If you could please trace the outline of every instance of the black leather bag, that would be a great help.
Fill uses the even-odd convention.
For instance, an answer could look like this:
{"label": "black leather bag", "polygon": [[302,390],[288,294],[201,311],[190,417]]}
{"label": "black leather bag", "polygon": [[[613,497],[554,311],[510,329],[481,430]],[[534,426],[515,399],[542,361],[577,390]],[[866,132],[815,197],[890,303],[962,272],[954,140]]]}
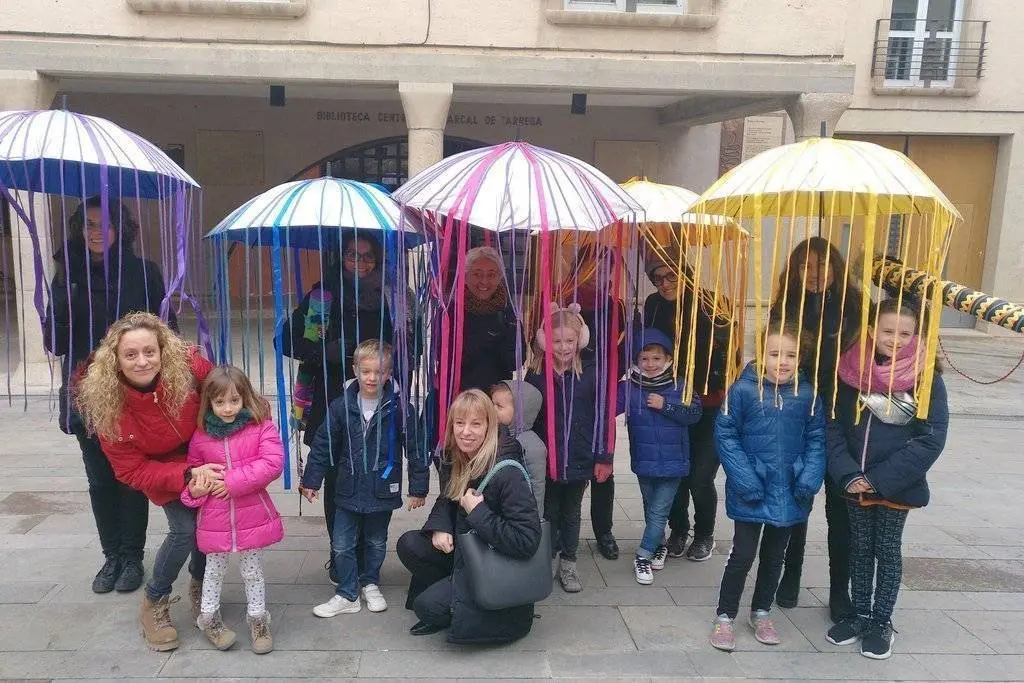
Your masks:
{"label": "black leather bag", "polygon": [[[552,591],[552,568],[550,527],[548,521],[541,520],[541,541],[533,557],[523,560],[511,558],[500,553],[480,538],[475,531],[460,534],[458,540],[474,601],[480,607],[486,610],[497,610],[535,603],[544,600]],[[529,484],[529,474],[520,463],[513,460],[504,460],[495,464],[481,482],[477,492],[482,493],[493,474],[505,467],[513,466],[519,469]]]}

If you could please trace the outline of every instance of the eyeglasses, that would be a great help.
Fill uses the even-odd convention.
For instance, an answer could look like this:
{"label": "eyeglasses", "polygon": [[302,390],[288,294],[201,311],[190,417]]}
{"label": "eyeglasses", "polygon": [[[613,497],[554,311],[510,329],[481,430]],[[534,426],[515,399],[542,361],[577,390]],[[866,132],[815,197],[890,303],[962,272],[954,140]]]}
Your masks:
{"label": "eyeglasses", "polygon": [[371,252],[365,252],[365,253],[353,251],[346,251],[343,256],[345,261],[356,263],[357,262],[372,263],[376,263],[376,256]]}
{"label": "eyeglasses", "polygon": [[660,286],[664,282],[670,284],[674,284],[678,282],[678,276],[674,273],[670,273],[665,275],[654,275],[650,278],[655,286]]}

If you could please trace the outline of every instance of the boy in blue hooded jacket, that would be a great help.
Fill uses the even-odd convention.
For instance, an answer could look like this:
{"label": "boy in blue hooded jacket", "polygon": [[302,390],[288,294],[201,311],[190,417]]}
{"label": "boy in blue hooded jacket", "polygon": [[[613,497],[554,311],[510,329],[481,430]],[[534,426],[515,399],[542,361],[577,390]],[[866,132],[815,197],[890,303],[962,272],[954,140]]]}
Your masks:
{"label": "boy in blue hooded jacket", "polygon": [[641,332],[639,351],[626,379],[621,381],[618,388],[617,412],[625,415],[630,444],[631,469],[637,475],[643,502],[645,530],[634,559],[636,581],[642,585],[653,584],[653,570],[663,569],[668,555],[665,532],[669,514],[681,480],[689,473],[689,426],[700,419],[703,410],[696,395],[690,404],[683,404],[682,386],[672,378],[672,341],[658,329],[646,329]]}
{"label": "boy in blue hooded jacket", "polygon": [[826,422],[821,400],[815,395],[812,384],[797,374],[800,358],[798,343],[802,331],[794,325],[769,327],[763,341],[763,365],[760,374],[752,361],[728,391],[726,409],[716,418],[715,440],[726,477],[726,511],[735,524],[733,544],[722,580],[717,616],[710,643],[718,649],[730,651],[736,647],[733,627],[746,578],[756,556],[760,556],[749,621],[756,639],[767,646],[781,643],[769,614],[781,578],[791,527],[807,520],[813,497],[823,484],[825,469]]}

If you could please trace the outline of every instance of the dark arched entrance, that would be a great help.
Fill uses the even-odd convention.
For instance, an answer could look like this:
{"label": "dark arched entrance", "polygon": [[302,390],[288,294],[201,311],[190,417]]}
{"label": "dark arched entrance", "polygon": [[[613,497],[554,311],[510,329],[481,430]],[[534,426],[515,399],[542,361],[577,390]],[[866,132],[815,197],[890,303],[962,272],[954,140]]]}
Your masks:
{"label": "dark arched entrance", "polygon": [[[346,148],[320,160],[293,177],[292,180],[319,177],[327,174],[329,164],[331,176],[366,182],[377,183],[392,191],[398,188],[408,180],[408,140],[406,135],[377,139]],[[446,157],[465,151],[485,146],[487,143],[459,137],[445,136],[443,154]]]}

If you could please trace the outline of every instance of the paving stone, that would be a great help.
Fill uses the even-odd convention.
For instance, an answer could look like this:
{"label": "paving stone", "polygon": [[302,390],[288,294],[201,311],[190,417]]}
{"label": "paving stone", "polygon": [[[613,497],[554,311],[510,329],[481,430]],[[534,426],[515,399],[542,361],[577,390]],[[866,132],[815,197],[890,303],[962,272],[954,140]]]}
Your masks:
{"label": "paving stone", "polygon": [[95,605],[58,605],[45,603],[41,604],[14,604],[0,605],[0,651],[7,652],[45,650],[76,650],[81,648],[93,634],[96,625],[111,619],[110,609]]}
{"label": "paving stone", "polygon": [[[974,633],[972,629],[958,622],[953,613],[923,610],[909,610],[903,613],[894,614],[893,622],[898,630],[893,652],[923,654],[933,653],[940,654],[993,654],[993,649],[981,639],[980,634]],[[968,614],[979,615],[977,611]]]}
{"label": "paving stone", "polygon": [[[0,514],[0,533],[7,534],[24,534],[43,521],[44,521],[47,515],[43,514],[28,515],[18,514]],[[0,510],[4,502],[0,499]]]}
{"label": "paving stone", "polygon": [[161,675],[190,678],[201,677],[217,677],[224,672],[229,672],[233,675],[250,677],[275,676],[294,678],[302,678],[330,673],[332,677],[355,677],[359,667],[360,654],[356,653],[319,650],[315,651],[276,651],[264,656],[254,656],[252,652],[237,645],[233,649],[225,652],[213,651],[178,651],[172,654],[160,671]]}
{"label": "paving stone", "polygon": [[39,602],[59,585],[51,582],[5,582],[0,584],[0,604],[29,604]]}
{"label": "paving stone", "polygon": [[671,605],[675,604],[667,589],[657,585],[643,586],[636,584],[632,586],[600,587],[589,588],[576,594],[566,593],[556,586],[549,597],[542,604],[546,606],[579,605],[604,606]]}
{"label": "paving stone", "polygon": [[1024,655],[974,655],[933,654],[914,656],[932,675],[936,680],[951,681],[1019,681],[1024,677]]}
{"label": "paving stone", "polygon": [[[715,610],[697,607],[622,607],[620,610],[638,649],[642,651],[657,650],[684,650],[710,648],[709,640]],[[814,651],[814,647],[780,610],[772,614],[783,643],[776,648],[787,651]],[[737,624],[737,650],[759,649],[765,647],[756,641],[745,621],[744,606]]]}
{"label": "paving stone", "polygon": [[1009,560],[1024,560],[1024,546],[1019,545],[1015,546],[975,546],[975,550],[988,556],[994,559]]}
{"label": "paving stone", "polygon": [[[408,629],[417,621],[413,613],[403,609],[404,594],[390,601],[388,610],[381,613],[371,613],[365,609],[355,614],[342,614],[329,619],[321,619],[312,614],[312,607],[316,604],[286,606],[279,624],[275,626],[275,647],[278,651],[329,650],[360,651],[399,646],[403,650],[429,650],[444,649],[444,633],[433,636],[414,638],[408,634]],[[333,594],[329,592],[322,597],[325,602]]]}
{"label": "paving stone", "polygon": [[951,611],[946,614],[974,636],[982,641],[997,653],[1002,654],[1024,654],[1024,612],[1004,612],[995,617],[983,612],[961,612]]}
{"label": "paving stone", "polygon": [[548,658],[553,678],[577,677],[591,680],[610,677],[638,678],[647,676],[658,677],[672,677],[697,676],[697,669],[687,652],[676,652],[660,651],[606,654],[549,653]]}
{"label": "paving stone", "polygon": [[930,558],[904,558],[903,569],[903,583],[912,589],[921,590],[998,591],[1018,592],[1024,590],[1024,564],[1018,562],[999,560],[973,560]]}
{"label": "paving stone", "polygon": [[866,658],[858,653],[815,653],[785,652],[774,649],[769,650],[762,646],[758,650],[736,652],[732,655],[743,671],[749,676],[761,679],[775,679],[870,680],[928,680],[932,677],[919,661],[909,654],[893,654],[889,660],[877,661]]}
{"label": "paving stone", "polygon": [[89,652],[5,652],[0,659],[0,679],[63,679],[74,677],[105,680],[141,677],[151,678],[158,675],[170,655],[145,651],[135,653]]}
{"label": "paving stone", "polygon": [[43,549],[84,548],[89,547],[95,540],[95,530],[92,534],[82,533],[61,534],[57,533],[28,533],[0,534],[0,550]]}
{"label": "paving stone", "polygon": [[[0,514],[7,515],[36,515],[71,514],[91,511],[88,495],[84,490],[80,492],[63,492],[58,488],[51,488],[50,492],[37,492],[21,491],[12,493],[0,500]],[[84,482],[84,472],[80,479]]]}
{"label": "paving stone", "polygon": [[[534,650],[541,649],[551,652],[594,653],[635,653],[637,648],[619,610],[611,607],[573,606],[556,607],[538,606],[535,612],[540,616],[535,621],[529,636],[505,647],[510,650]],[[652,607],[643,609],[664,609]]]}
{"label": "paving stone", "polygon": [[[1017,611],[1024,612],[1024,593],[984,592],[971,592],[965,594],[982,610],[998,612],[1007,611]],[[994,618],[999,618],[997,614]]]}
{"label": "paving stone", "polygon": [[547,659],[542,653],[530,652],[510,652],[503,648],[486,649],[480,648],[449,648],[412,652],[399,650],[367,652],[362,655],[359,665],[359,678],[428,678],[459,679],[469,677],[489,678],[506,676],[513,673],[516,678],[550,678],[551,672]]}

